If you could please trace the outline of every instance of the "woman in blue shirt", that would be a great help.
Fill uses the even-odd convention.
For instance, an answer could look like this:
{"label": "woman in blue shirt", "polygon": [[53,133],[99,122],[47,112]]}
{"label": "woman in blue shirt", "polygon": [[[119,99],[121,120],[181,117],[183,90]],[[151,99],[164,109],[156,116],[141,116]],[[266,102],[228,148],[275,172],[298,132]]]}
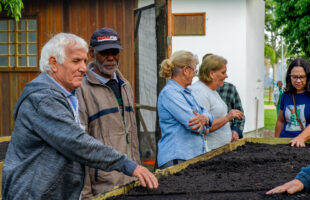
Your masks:
{"label": "woman in blue shirt", "polygon": [[198,59],[191,52],[185,51],[176,51],[170,59],[165,59],[161,64],[160,76],[162,77],[169,78],[168,82],[159,94],[157,106],[162,137],[158,143],[158,166],[162,168],[166,168],[193,158],[201,154],[205,153],[204,135],[206,135],[213,122],[213,118],[204,107],[200,106],[192,95],[191,90],[187,88],[191,84],[193,77],[197,74],[196,66],[198,63]]}
{"label": "woman in blue shirt", "polygon": [[283,94],[281,98],[279,114],[277,120],[275,130],[275,137],[295,137],[299,135],[303,130],[305,128],[309,125],[310,121],[310,85],[309,81],[310,73],[310,66],[307,60],[300,58],[295,58],[291,63],[287,71],[286,80],[286,87]]}

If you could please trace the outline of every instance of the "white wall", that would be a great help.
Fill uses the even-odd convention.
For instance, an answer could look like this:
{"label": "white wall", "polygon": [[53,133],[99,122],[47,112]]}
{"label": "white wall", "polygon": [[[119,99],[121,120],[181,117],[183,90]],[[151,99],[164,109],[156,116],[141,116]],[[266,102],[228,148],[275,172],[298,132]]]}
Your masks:
{"label": "white wall", "polygon": [[[256,127],[256,116],[258,116],[258,128],[264,127],[263,88],[263,83],[264,77],[263,73],[264,67],[263,59],[264,49],[264,0],[171,0],[172,13],[181,13],[206,12],[206,36],[172,36],[172,52],[179,50],[188,50],[196,54],[199,58],[200,62],[204,54],[209,53],[219,54],[228,60],[227,69],[228,78],[227,81],[233,83],[237,88],[245,111],[246,121],[244,132],[254,131]],[[138,0],[138,6],[141,7],[154,3],[154,0]],[[258,99],[258,115],[256,115],[256,99]]]}
{"label": "white wall", "polygon": [[[255,97],[259,99],[258,128],[264,127],[263,104],[263,70],[264,18],[264,0],[194,0],[190,1],[186,0],[172,0],[172,13],[181,13],[206,12],[206,36],[173,36],[172,41],[172,51],[183,50],[188,50],[198,55],[200,61],[205,53],[212,53],[220,55],[228,60],[227,71],[228,77],[227,81],[233,83],[237,88],[241,98],[245,112],[246,119],[246,123],[244,131],[247,132],[255,130],[256,121],[256,102]],[[259,80],[262,82],[257,82]]]}
{"label": "white wall", "polygon": [[144,7],[150,5],[150,4],[154,4],[154,0],[138,0],[138,8]]}
{"label": "white wall", "polygon": [[[258,128],[263,127],[264,125],[264,60],[264,1],[260,0],[247,0],[246,3],[246,54],[246,88],[245,108],[247,111],[247,117],[246,130],[255,130],[256,126],[256,118],[258,121]],[[256,112],[256,109],[256,98],[258,101],[258,108]]]}

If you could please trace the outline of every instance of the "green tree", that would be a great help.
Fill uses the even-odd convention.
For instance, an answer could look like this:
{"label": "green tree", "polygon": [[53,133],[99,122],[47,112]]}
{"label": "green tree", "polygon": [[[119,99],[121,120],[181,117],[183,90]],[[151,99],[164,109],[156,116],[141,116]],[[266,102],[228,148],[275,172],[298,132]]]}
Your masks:
{"label": "green tree", "polygon": [[310,0],[273,0],[276,2],[275,7],[275,17],[276,27],[278,28],[282,27],[283,29],[281,34],[285,39],[288,45],[288,49],[293,55],[297,55],[304,56],[310,58]]}
{"label": "green tree", "polygon": [[21,17],[21,11],[23,8],[23,4],[22,0],[0,0],[0,12],[4,11],[3,10],[7,12],[7,15],[12,17],[13,18],[18,22]]}
{"label": "green tree", "polygon": [[285,57],[287,53],[287,48],[285,44],[283,43],[282,38],[280,35],[281,29],[281,27],[278,27],[276,23],[276,18],[275,14],[276,2],[273,0],[266,0],[265,3],[265,41],[264,54],[265,58],[269,60],[270,64],[273,69],[273,79],[275,82],[276,78],[276,67],[277,67],[282,54],[281,52],[283,49],[283,56]]}

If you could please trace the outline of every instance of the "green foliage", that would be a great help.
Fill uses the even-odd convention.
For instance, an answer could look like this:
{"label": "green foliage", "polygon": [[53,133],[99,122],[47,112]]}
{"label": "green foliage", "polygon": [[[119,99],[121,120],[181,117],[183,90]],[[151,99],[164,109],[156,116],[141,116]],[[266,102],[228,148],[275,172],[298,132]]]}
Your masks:
{"label": "green foliage", "polygon": [[274,13],[275,3],[273,0],[266,0],[265,3],[265,30],[269,32],[275,32],[277,28],[276,28],[275,24],[276,25]]}
{"label": "green foliage", "polygon": [[270,60],[270,64],[272,65],[276,63],[277,61],[276,51],[268,44],[265,44],[264,51],[264,56],[265,58],[269,58]]}
{"label": "green foliage", "polygon": [[22,0],[0,0],[0,12],[4,11],[3,10],[7,11],[7,15],[12,17],[13,18],[18,22],[21,17],[21,11],[23,8],[23,4]]}
{"label": "green foliage", "polygon": [[[281,27],[278,27],[276,23],[276,19],[275,12],[276,4],[274,0],[266,0],[265,3],[265,54],[265,58],[267,58],[270,60],[270,64],[273,65],[277,65],[277,64],[281,57],[281,42],[282,38],[280,36],[281,31]],[[283,54],[285,58],[287,55],[287,47],[285,43],[283,43]]]}
{"label": "green foliage", "polygon": [[285,37],[288,47],[289,51],[293,54],[297,54],[301,56],[310,57],[310,0],[274,0],[276,3],[275,9],[276,23],[276,27],[283,27],[283,32],[280,34]]}

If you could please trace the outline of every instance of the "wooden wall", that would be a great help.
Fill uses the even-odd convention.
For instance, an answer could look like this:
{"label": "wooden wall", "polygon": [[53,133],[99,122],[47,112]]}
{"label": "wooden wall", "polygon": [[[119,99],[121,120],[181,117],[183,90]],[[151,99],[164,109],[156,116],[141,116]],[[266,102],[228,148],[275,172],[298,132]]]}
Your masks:
{"label": "wooden wall", "polygon": [[[82,37],[88,42],[94,30],[103,27],[109,27],[115,29],[119,34],[121,38],[121,42],[124,49],[121,53],[119,68],[134,88],[134,26],[133,9],[137,8],[137,0],[43,0],[23,0],[24,6],[23,15],[38,15],[38,51],[40,51],[46,41],[55,34],[61,32],[70,32]],[[13,111],[14,107],[26,83],[32,80],[39,74],[39,70],[26,71],[10,70],[0,70],[0,136],[10,136],[14,128]]]}

